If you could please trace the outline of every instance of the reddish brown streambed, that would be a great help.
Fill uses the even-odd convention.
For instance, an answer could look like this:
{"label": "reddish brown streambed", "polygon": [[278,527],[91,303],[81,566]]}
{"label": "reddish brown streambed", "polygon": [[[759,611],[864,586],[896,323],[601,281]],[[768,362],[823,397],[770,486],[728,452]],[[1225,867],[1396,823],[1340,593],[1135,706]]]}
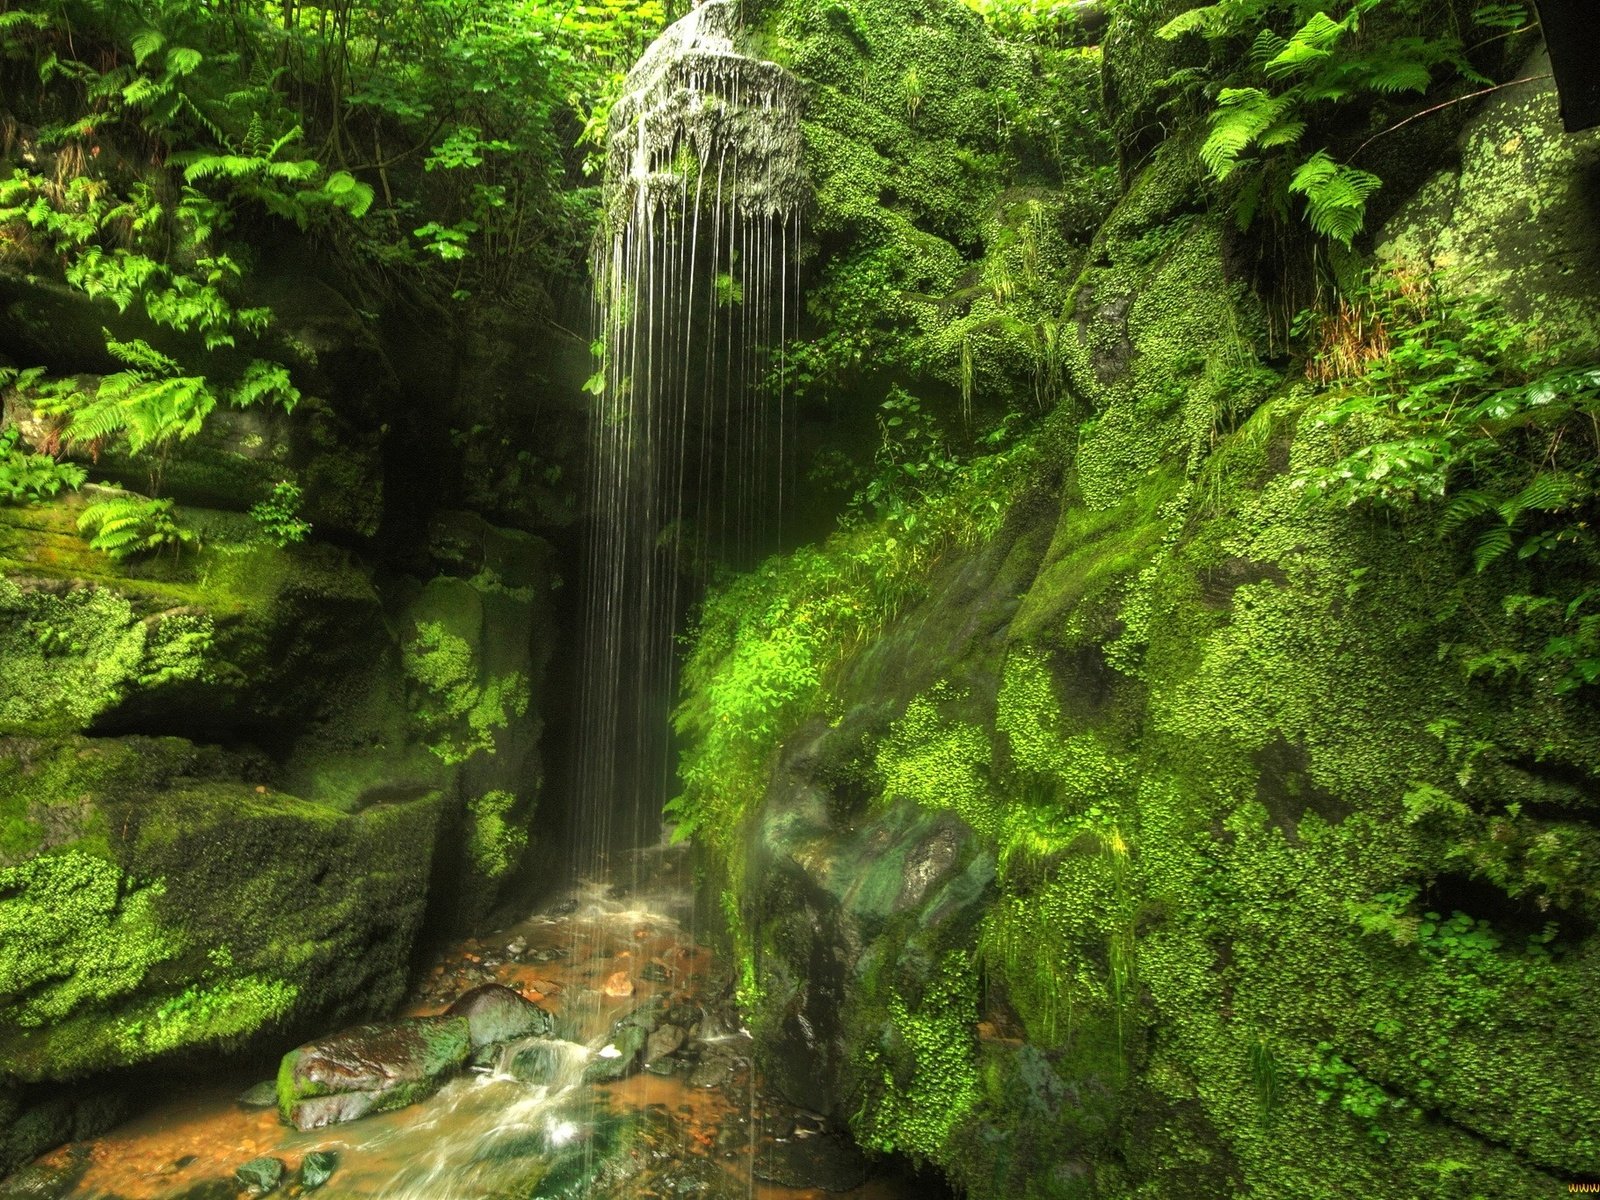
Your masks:
{"label": "reddish brown streambed", "polygon": [[873,1171],[823,1119],[763,1095],[750,1063],[750,1042],[728,1000],[727,969],[687,923],[686,893],[659,877],[677,875],[680,863],[657,859],[655,887],[630,898],[591,888],[512,928],[450,947],[419,983],[406,1015],[434,1014],[470,988],[492,980],[517,989],[556,1015],[558,1035],[578,1066],[612,1052],[606,1037],[618,1019],[652,1006],[670,1014],[655,1026],[647,1069],[613,1083],[554,1082],[536,1087],[500,1070],[471,1071],[452,1080],[433,1098],[398,1111],[305,1133],[280,1124],[275,1109],[244,1107],[236,1097],[255,1079],[234,1079],[191,1088],[100,1138],[57,1151],[40,1162],[73,1170],[75,1186],[46,1194],[85,1200],[216,1200],[248,1193],[234,1182],[234,1170],[257,1156],[276,1157],[288,1168],[277,1196],[299,1193],[294,1173],[307,1153],[335,1150],[339,1164],[318,1196],[454,1200],[581,1195],[745,1197],[749,1200],[821,1200],[830,1194],[864,1200],[913,1200],[929,1190]]}

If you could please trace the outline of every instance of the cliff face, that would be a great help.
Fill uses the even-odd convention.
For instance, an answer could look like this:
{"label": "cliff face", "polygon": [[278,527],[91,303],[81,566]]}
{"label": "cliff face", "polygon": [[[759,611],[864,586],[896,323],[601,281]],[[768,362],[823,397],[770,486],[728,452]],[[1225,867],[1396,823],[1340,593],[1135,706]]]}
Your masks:
{"label": "cliff face", "polygon": [[[1600,716],[1590,687],[1560,684],[1528,596],[1581,593],[1594,565],[1581,558],[1488,566],[1425,522],[1307,498],[1318,472],[1350,453],[1350,428],[1319,418],[1347,393],[1287,358],[1227,218],[1206,204],[1192,142],[1161,138],[1069,264],[1058,401],[1034,433],[958,473],[950,485],[763,567],[708,604],[678,721],[689,740],[681,808],[722,874],[754,1027],[772,1076],[798,1101],[847,1117],[862,1144],[932,1160],[975,1196],[1542,1196],[1592,1168],[1600,1129],[1583,1099],[1594,1071]],[[1564,136],[1548,82],[1495,94],[1431,162],[1436,173],[1340,271],[1358,280],[1374,261],[1463,293],[1487,287],[1510,314],[1588,347],[1600,303],[1592,268],[1595,138]],[[839,227],[829,163],[837,100],[826,82],[811,110],[822,230]],[[1109,127],[1132,126],[1144,68],[1128,57],[1107,60]],[[1159,22],[1130,4],[1114,19],[1106,54],[1141,48]],[[865,37],[860,52],[864,78],[899,51]],[[935,394],[936,356],[905,387]]]}
{"label": "cliff face", "polygon": [[[0,1173],[115,1116],[146,1068],[197,1065],[218,1054],[278,1051],[295,1037],[394,1009],[424,938],[470,928],[527,891],[551,839],[541,837],[542,733],[560,573],[541,531],[561,533],[561,489],[520,485],[515,447],[542,437],[551,455],[574,430],[538,377],[561,371],[562,347],[525,345],[523,332],[490,312],[444,315],[402,289],[372,292],[325,279],[313,245],[290,238],[253,246],[273,264],[250,283],[278,315],[274,335],[306,393],[292,413],[220,409],[198,437],[163,455],[130,458],[114,439],[78,457],[99,478],[172,499],[185,542],[121,561],[90,547],[78,520],[92,502],[126,494],[103,486],[0,507]],[[70,289],[26,257],[29,242],[13,223],[0,272],[0,361],[92,389],[117,366],[105,360],[105,337],[155,336],[134,315]],[[48,446],[54,430],[16,386],[6,388],[6,424],[25,447]],[[297,511],[250,515],[285,482],[304,500]],[[312,535],[299,543],[271,523],[305,519]]]}

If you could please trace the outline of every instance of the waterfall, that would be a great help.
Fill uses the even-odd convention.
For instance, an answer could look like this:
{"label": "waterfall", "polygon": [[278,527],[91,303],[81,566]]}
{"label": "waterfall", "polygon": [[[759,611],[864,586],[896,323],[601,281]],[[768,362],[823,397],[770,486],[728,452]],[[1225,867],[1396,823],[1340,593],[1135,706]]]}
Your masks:
{"label": "waterfall", "polygon": [[802,179],[798,84],[782,67],[743,54],[738,0],[708,0],[668,29],[634,66],[610,118],[605,217],[593,260],[600,369],[593,384],[591,516],[578,733],[575,855],[580,869],[600,869],[607,850],[654,841],[672,767],[667,722],[675,686],[674,651],[685,608],[716,562],[748,565],[773,546],[785,501],[782,466],[789,416],[783,398],[784,346],[796,320]]}

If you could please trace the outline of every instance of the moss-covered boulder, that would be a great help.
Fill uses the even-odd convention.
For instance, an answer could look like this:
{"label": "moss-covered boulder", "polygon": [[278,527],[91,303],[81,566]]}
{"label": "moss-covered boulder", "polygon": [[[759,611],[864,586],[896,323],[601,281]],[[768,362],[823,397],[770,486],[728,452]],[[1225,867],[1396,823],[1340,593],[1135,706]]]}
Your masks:
{"label": "moss-covered boulder", "polygon": [[248,782],[251,762],[174,739],[28,739],[0,741],[0,806],[6,817],[0,910],[5,949],[0,958],[1,1043],[8,1076],[29,1081],[72,1078],[208,1047],[237,1046],[307,1021],[377,1012],[398,1000],[425,905],[443,799],[437,792],[396,797],[349,815]]}
{"label": "moss-covered boulder", "polygon": [[1565,134],[1547,50],[1540,49],[1518,70],[1517,77],[1533,81],[1492,96],[1464,128],[1458,140],[1460,162],[1438,170],[1385,226],[1377,253],[1412,275],[1434,275],[1450,293],[1494,295],[1519,319],[1536,321],[1552,337],[1576,338],[1590,347],[1600,338],[1600,302],[1593,282],[1600,273],[1600,225],[1594,217],[1600,194],[1600,133]]}
{"label": "moss-covered boulder", "polygon": [[512,989],[500,984],[483,984],[463,994],[448,1008],[445,1015],[464,1018],[468,1021],[472,1051],[476,1052],[499,1043],[509,1042],[520,1038],[549,1035],[553,1029],[553,1019],[550,1014]]}
{"label": "moss-covered boulder", "polygon": [[[118,565],[89,549],[75,529],[76,500],[0,510],[0,945],[0,1086],[20,1104],[45,1106],[18,1119],[7,1165],[76,1127],[69,1081],[91,1098],[105,1071],[262,1047],[275,1038],[381,1014],[397,1003],[422,929],[461,929],[518,892],[541,780],[536,696],[551,642],[549,546],[463,514],[439,525],[425,569],[431,581],[385,581],[335,549],[205,541],[180,559]],[[197,528],[221,529],[228,515],[190,511]]]}
{"label": "moss-covered boulder", "polygon": [[279,1113],[283,1120],[305,1131],[408,1105],[436,1091],[447,1075],[466,1062],[472,1046],[471,1029],[467,1017],[450,1015],[354,1027],[290,1051],[281,1062],[278,1078]]}

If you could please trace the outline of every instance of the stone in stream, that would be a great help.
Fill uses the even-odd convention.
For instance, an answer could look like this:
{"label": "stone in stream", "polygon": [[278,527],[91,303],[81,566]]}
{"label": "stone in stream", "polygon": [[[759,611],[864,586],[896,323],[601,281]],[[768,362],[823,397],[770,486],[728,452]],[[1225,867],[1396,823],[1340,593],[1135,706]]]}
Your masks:
{"label": "stone in stream", "polygon": [[90,1163],[87,1148],[72,1147],[64,1156],[52,1156],[49,1160],[28,1165],[8,1176],[0,1178],[0,1195],[9,1200],[58,1200],[71,1194]]}
{"label": "stone in stream", "polygon": [[683,1045],[686,1039],[685,1031],[680,1027],[669,1024],[663,1024],[648,1035],[645,1050],[645,1066],[676,1053]]}
{"label": "stone in stream", "polygon": [[471,1045],[471,1025],[465,1016],[439,1016],[382,1024],[360,1025],[290,1051],[280,1065],[277,1087],[280,1118],[303,1131],[405,1106],[432,1093],[442,1084],[444,1077],[467,1061]]}
{"label": "stone in stream", "polygon": [[504,1072],[521,1082],[534,1085],[553,1086],[559,1083],[581,1048],[564,1041],[540,1040],[516,1047],[508,1047],[505,1053],[507,1058],[502,1068]]}
{"label": "stone in stream", "polygon": [[286,1168],[282,1160],[269,1156],[261,1156],[245,1163],[235,1171],[234,1178],[239,1187],[256,1196],[265,1195],[276,1190],[284,1180]]}
{"label": "stone in stream", "polygon": [[449,1007],[445,1016],[465,1018],[469,1024],[471,1045],[474,1050],[528,1036],[546,1036],[551,1033],[554,1023],[550,1014],[509,987],[496,983],[490,983],[479,986],[464,994]]}
{"label": "stone in stream", "polygon": [[337,1167],[338,1153],[328,1150],[307,1153],[299,1166],[297,1182],[302,1191],[310,1191],[318,1189],[329,1181]]}
{"label": "stone in stream", "polygon": [[591,1083],[613,1082],[624,1078],[633,1072],[648,1041],[649,1030],[641,1025],[622,1023],[614,1030],[611,1040],[592,1057],[584,1073],[584,1082]]}
{"label": "stone in stream", "polygon": [[259,1109],[274,1107],[277,1103],[276,1083],[272,1080],[265,1080],[251,1087],[236,1097],[236,1103],[242,1107]]}

